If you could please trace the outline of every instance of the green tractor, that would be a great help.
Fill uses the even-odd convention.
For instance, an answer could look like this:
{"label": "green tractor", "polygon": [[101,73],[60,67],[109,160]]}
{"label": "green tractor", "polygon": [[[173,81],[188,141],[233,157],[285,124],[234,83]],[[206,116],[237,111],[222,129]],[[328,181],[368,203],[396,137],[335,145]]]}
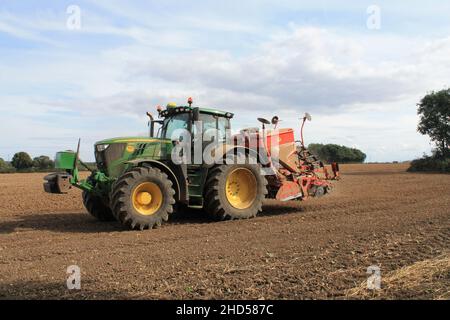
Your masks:
{"label": "green tractor", "polygon": [[[63,151],[56,154],[55,165],[61,172],[51,174],[45,177],[44,190],[50,193],[65,193],[73,186],[82,190],[83,203],[89,213],[100,221],[116,220],[131,229],[140,230],[159,227],[175,210],[188,207],[193,208],[203,208],[206,213],[219,220],[248,218],[256,216],[262,209],[262,203],[267,193],[267,179],[260,173],[261,165],[251,161],[228,162],[206,163],[202,161],[173,161],[174,148],[182,142],[183,136],[173,138],[175,131],[181,129],[196,135],[199,129],[194,123],[202,122],[203,130],[214,128],[223,133],[230,128],[232,113],[211,109],[193,107],[190,98],[187,106],[168,105],[166,109],[158,108],[159,117],[156,121],[148,112],[150,132],[149,137],[133,137],[108,139],[95,143],[95,157],[97,167],[86,180],[80,179],[78,166],[87,166],[78,158],[80,143],[77,151]],[[239,155],[246,157],[253,152],[249,148],[227,144],[225,137],[215,137],[222,142],[222,147],[212,150],[216,159]],[[199,148],[208,148],[208,143],[202,142]],[[188,148],[194,150],[195,137]],[[186,152],[192,159],[195,153]]]}

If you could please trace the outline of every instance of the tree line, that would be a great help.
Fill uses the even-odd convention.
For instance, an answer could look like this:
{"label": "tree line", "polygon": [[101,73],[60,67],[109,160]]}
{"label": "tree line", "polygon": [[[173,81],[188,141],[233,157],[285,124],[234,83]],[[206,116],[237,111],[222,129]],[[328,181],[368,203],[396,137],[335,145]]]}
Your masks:
{"label": "tree line", "polygon": [[[43,155],[36,157],[32,158],[27,152],[16,152],[10,162],[3,160],[5,159],[0,158],[0,173],[28,172],[38,172],[55,171],[55,163],[50,157]],[[96,164],[88,163],[87,164],[90,168],[94,168]],[[81,171],[85,170],[82,166],[78,169]]]}
{"label": "tree line", "polygon": [[308,146],[308,149],[320,159],[325,162],[328,163],[336,162],[341,163],[363,163],[366,158],[366,154],[360,150],[355,148],[350,148],[345,146],[333,144],[321,144],[313,143]]}
{"label": "tree line", "polygon": [[[17,152],[9,163],[0,157],[0,173],[29,172],[51,171],[55,169],[55,165],[54,161],[50,159],[50,157],[43,155],[33,158],[26,152]],[[366,154],[359,150],[354,148],[350,148],[333,144],[310,144],[308,147],[312,153],[316,155],[325,162],[329,163],[333,162],[344,163],[362,163],[366,158]],[[88,166],[95,168],[95,163],[88,163]],[[82,166],[79,170],[83,170]]]}
{"label": "tree line", "polygon": [[13,157],[10,162],[5,161],[4,159],[0,158],[0,172],[18,172],[25,171],[29,172],[36,171],[44,171],[54,169],[54,161],[50,159],[50,157],[43,155],[33,158],[29,154],[25,152],[17,152]]}

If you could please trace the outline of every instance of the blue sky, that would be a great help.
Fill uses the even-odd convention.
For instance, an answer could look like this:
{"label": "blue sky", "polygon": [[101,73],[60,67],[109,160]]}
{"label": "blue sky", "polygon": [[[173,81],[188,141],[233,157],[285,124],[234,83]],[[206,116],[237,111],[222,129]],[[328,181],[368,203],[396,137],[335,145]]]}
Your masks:
{"label": "blue sky", "polygon": [[[108,137],[143,134],[147,133],[145,112],[170,101],[184,103],[188,96],[193,96],[196,104],[235,112],[234,129],[256,125],[256,117],[279,115],[283,125],[298,128],[299,119],[305,111],[314,115],[305,132],[307,142],[330,142],[357,147],[368,153],[368,161],[408,160],[420,156],[431,148],[428,138],[417,133],[416,103],[427,92],[449,87],[450,71],[450,3],[441,1],[268,1],[262,0],[214,1],[16,1],[0,0],[0,11],[0,157],[10,159],[15,152],[24,150],[35,156],[43,154],[52,155],[60,149],[75,148],[78,137],[82,138],[82,157],[88,161],[93,159],[92,145],[95,141]],[[66,25],[72,14],[66,10],[73,4],[80,9],[80,29],[71,30]],[[367,24],[373,12],[367,9],[374,4],[379,8],[379,28],[369,28]]]}

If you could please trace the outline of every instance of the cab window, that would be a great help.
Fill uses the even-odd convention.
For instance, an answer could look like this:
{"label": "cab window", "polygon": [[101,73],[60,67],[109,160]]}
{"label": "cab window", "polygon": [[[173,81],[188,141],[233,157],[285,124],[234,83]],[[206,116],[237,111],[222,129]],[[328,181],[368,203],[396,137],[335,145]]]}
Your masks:
{"label": "cab window", "polygon": [[188,130],[189,127],[190,115],[189,113],[180,113],[168,118],[165,118],[162,130],[162,137],[166,139],[171,139],[175,137],[172,137],[172,136],[176,129],[183,129]]}
{"label": "cab window", "polygon": [[[226,130],[229,129],[229,119],[219,116],[209,114],[201,113],[199,119],[200,122],[201,120],[203,130],[202,134],[204,135],[208,130],[218,130],[219,137],[218,137],[220,141],[225,141],[226,137]],[[194,125],[192,128],[194,136],[195,135],[197,134],[197,126]]]}

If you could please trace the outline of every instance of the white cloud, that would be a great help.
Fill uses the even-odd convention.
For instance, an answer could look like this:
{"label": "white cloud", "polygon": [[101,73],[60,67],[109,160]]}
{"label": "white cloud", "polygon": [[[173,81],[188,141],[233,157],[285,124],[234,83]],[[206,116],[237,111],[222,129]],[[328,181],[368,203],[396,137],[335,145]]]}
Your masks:
{"label": "white cloud", "polygon": [[[230,100],[237,101],[234,97],[253,96],[258,97],[267,102],[274,102],[287,108],[298,106],[306,106],[320,111],[341,108],[348,108],[355,104],[382,103],[401,100],[413,94],[422,94],[424,90],[445,86],[444,77],[449,74],[450,64],[444,58],[450,51],[450,40],[444,39],[428,45],[434,49],[411,48],[407,46],[412,42],[419,43],[410,39],[397,38],[395,49],[403,46],[403,54],[395,61],[391,55],[385,60],[382,55],[374,56],[372,46],[381,47],[386,51],[390,50],[391,38],[385,46],[380,39],[363,38],[350,35],[345,36],[325,30],[313,28],[295,28],[261,45],[257,52],[244,57],[237,57],[228,52],[203,50],[160,54],[144,51],[139,54],[135,47],[125,47],[115,52],[116,57],[122,53],[127,61],[129,78],[146,83],[158,83],[164,85],[193,88],[212,93],[225,91]],[[437,62],[441,65],[438,71],[434,68]],[[230,106],[239,110],[239,105]],[[270,107],[267,103],[262,107]]]}

